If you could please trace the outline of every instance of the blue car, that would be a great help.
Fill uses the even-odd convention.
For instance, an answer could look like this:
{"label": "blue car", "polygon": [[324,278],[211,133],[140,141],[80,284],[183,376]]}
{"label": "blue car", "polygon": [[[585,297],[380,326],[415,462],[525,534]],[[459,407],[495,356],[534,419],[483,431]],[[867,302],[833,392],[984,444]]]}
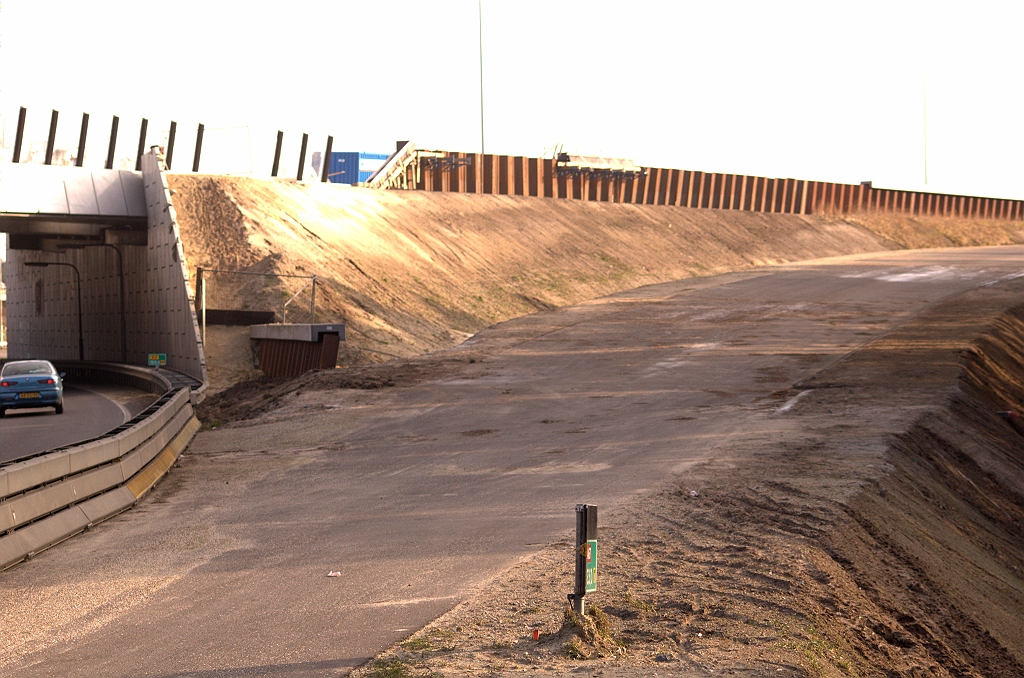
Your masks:
{"label": "blue car", "polygon": [[51,362],[43,360],[8,361],[0,371],[0,418],[8,409],[54,407],[56,414],[63,414],[63,392],[62,373],[58,373]]}

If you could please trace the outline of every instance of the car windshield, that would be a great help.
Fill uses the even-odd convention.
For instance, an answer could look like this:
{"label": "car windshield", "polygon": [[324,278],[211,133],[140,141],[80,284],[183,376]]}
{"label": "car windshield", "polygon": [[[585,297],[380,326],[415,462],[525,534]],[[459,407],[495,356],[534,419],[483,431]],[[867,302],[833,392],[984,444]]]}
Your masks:
{"label": "car windshield", "polygon": [[54,371],[50,363],[43,361],[25,361],[6,364],[0,372],[0,375],[7,377],[15,376],[39,374],[52,374]]}

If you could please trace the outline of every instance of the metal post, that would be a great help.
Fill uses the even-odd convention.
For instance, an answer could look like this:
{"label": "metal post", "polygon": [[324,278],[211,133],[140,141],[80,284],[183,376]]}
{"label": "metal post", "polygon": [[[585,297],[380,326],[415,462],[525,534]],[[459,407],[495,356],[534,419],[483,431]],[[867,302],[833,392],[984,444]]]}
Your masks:
{"label": "metal post", "polygon": [[333,136],[328,135],[327,142],[324,158],[322,161],[323,166],[322,169],[322,175],[321,182],[327,182],[328,180],[331,158],[333,142]]}
{"label": "metal post", "polygon": [[196,292],[199,296],[199,312],[200,320],[203,325],[203,345],[206,346],[206,290],[205,283],[203,279],[203,266],[196,266]]}
{"label": "metal post", "polygon": [[58,118],[58,110],[52,110],[46,151],[44,161],[44,165],[51,165],[54,148],[55,137]]}
{"label": "metal post", "polygon": [[300,152],[299,163],[297,173],[297,180],[301,182],[303,175],[304,165],[308,138],[308,134],[303,133],[302,138]]}
{"label": "metal post", "polygon": [[79,341],[79,360],[84,362],[84,336],[83,327],[82,304],[82,295],[80,274],[77,268],[71,264],[67,264],[74,270],[76,275],[78,306]]}
{"label": "metal post", "polygon": [[17,126],[14,150],[12,160],[13,163],[19,163],[22,145],[27,111],[25,107],[20,107]]}
{"label": "metal post", "polygon": [[110,248],[117,254],[120,295],[121,337],[121,359],[123,364],[127,364],[127,346],[125,298],[125,285],[122,252],[114,245],[105,243],[104,246]]}
{"label": "metal post", "polygon": [[148,119],[143,118],[141,122],[140,133],[135,171],[141,171],[141,159],[145,150],[145,146],[148,124]]}
{"label": "metal post", "polygon": [[277,138],[271,177],[277,177],[279,168],[283,139],[283,131],[277,131]]}
{"label": "metal post", "polygon": [[585,612],[584,598],[587,592],[596,591],[597,533],[597,507],[593,505],[579,504],[576,507],[576,537],[574,593],[567,595],[575,612],[582,616]]}
{"label": "metal post", "polygon": [[311,305],[310,309],[311,315],[311,323],[315,325],[315,301],[316,289],[317,277],[312,275],[311,294]]}
{"label": "metal post", "polygon": [[171,167],[174,145],[176,134],[176,122],[172,120],[170,123],[170,128],[168,138],[168,143],[165,158],[166,169],[169,171]]}
{"label": "metal post", "polygon": [[199,172],[200,159],[204,129],[204,124],[200,123],[198,124],[194,158],[192,172]]}
{"label": "metal post", "polygon": [[201,300],[202,314],[201,318],[202,322],[202,343],[205,348],[207,317],[206,309],[207,311],[206,292],[206,282],[204,278],[201,285]]}
{"label": "metal post", "polygon": [[481,154],[485,154],[484,133],[484,96],[483,57],[482,32],[482,0],[478,0],[479,56],[480,91],[481,141]]}
{"label": "metal post", "polygon": [[108,148],[108,152],[105,164],[105,168],[109,170],[113,168],[114,159],[117,136],[119,122],[119,118],[115,115],[112,119],[112,123],[109,143]]}
{"label": "metal post", "polygon": [[83,166],[88,127],[89,119],[89,113],[83,113],[79,140],[78,151],[75,161],[75,166],[79,167]]}

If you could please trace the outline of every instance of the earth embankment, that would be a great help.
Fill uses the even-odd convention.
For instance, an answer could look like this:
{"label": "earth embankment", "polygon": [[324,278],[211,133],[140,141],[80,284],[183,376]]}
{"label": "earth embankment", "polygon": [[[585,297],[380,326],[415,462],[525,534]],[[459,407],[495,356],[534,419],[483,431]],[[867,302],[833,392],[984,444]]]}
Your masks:
{"label": "earth embankment", "polygon": [[[327,184],[217,176],[169,175],[188,262],[194,267],[295,275],[318,275],[317,319],[347,322],[348,334],[341,358],[343,364],[359,364],[396,356],[406,357],[454,345],[489,325],[543,309],[563,306],[652,283],[740,270],[761,265],[888,249],[1024,242],[1024,227],[1018,222],[978,221],[877,215],[858,219],[584,202],[525,197],[372,190]],[[280,320],[285,303],[306,282],[298,279],[207,274],[209,308],[275,311]],[[251,375],[245,331],[211,328],[207,346],[214,390]],[[287,320],[309,322],[309,288],[287,307]]]}
{"label": "earth embankment", "polygon": [[[767,264],[884,249],[893,245],[858,225],[818,217],[582,202],[525,197],[372,190],[337,185],[209,176],[169,175],[189,264],[206,268],[318,276],[317,316],[324,321],[345,320],[350,345],[405,357],[451,346],[489,325],[543,309],[567,305],[651,283],[732,271]],[[280,279],[241,278],[214,274],[209,276],[208,307],[280,311],[282,305],[303,283]],[[288,308],[288,319],[308,321],[308,294]]]}

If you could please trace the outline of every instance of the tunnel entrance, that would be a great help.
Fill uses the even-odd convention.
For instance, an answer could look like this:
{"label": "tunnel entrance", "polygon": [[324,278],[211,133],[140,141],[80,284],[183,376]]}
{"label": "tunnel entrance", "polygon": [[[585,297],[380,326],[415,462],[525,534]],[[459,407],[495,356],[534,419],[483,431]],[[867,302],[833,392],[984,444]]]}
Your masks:
{"label": "tunnel entrance", "polygon": [[149,353],[166,353],[168,367],[206,384],[205,359],[200,345],[192,292],[173,205],[163,172],[163,159],[154,146],[142,159],[142,172],[17,164],[6,165],[0,196],[0,231],[8,234],[8,260],[2,272],[7,294],[5,326],[9,359],[37,358],[115,362],[144,365]]}

